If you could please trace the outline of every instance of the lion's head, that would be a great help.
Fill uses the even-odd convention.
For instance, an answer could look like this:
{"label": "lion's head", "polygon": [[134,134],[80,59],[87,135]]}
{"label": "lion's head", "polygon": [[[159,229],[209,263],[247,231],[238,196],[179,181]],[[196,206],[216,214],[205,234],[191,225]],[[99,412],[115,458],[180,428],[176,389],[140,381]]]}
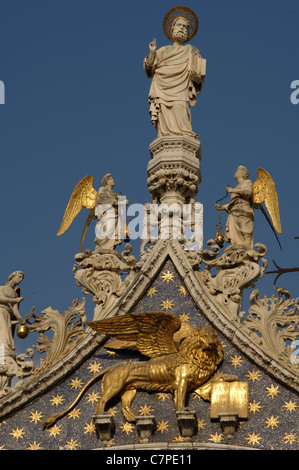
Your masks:
{"label": "lion's head", "polygon": [[199,365],[202,370],[210,370],[211,374],[214,373],[217,367],[223,359],[223,348],[215,330],[210,325],[206,325],[196,328],[191,335],[184,340],[181,345],[180,352],[182,354],[190,360],[197,368]]}

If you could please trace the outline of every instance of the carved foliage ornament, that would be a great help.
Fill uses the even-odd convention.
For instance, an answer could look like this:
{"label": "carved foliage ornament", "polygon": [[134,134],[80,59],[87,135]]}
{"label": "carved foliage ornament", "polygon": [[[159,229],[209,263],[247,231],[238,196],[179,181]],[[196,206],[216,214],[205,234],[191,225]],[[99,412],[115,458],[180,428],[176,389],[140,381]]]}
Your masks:
{"label": "carved foliage ornament", "polygon": [[299,364],[294,361],[292,356],[294,349],[293,345],[295,340],[299,338],[299,298],[291,299],[290,293],[286,290],[281,288],[275,288],[278,296],[260,298],[258,289],[253,291],[250,297],[250,306],[248,314],[244,321],[244,329],[253,340],[262,347],[262,349],[287,367],[299,373]]}
{"label": "carved foliage ornament", "polygon": [[[226,249],[221,256],[216,257],[220,250],[213,240],[208,240],[209,249],[202,252],[202,260],[207,266],[203,271],[197,273],[198,278],[202,280],[209,294],[225,315],[241,332],[245,334],[268,355],[283,366],[294,372],[299,373],[299,362],[294,355],[295,344],[299,341],[299,299],[291,299],[290,293],[286,290],[281,288],[275,288],[278,296],[260,298],[259,291],[255,289],[249,297],[250,307],[247,315],[242,309],[242,297],[244,288],[252,288],[256,280],[262,277],[267,266],[267,260],[263,257],[266,253],[266,247],[260,243],[255,245],[256,250],[245,250],[240,247],[231,246]],[[218,271],[213,274],[213,268]],[[261,259],[262,265],[258,264]]]}
{"label": "carved foliage ornament", "polygon": [[[38,353],[46,353],[45,357],[41,357],[40,362],[40,366],[34,370],[34,375],[38,375],[45,370],[50,367],[63,357],[85,336],[83,323],[85,319],[85,298],[79,304],[78,300],[74,300],[71,307],[61,315],[58,310],[53,310],[50,306],[41,312],[41,315],[36,315],[33,311],[25,317],[30,332],[39,332],[40,334],[35,347]],[[53,338],[48,337],[43,333],[50,330],[53,332]],[[33,319],[32,323],[29,322]]]}

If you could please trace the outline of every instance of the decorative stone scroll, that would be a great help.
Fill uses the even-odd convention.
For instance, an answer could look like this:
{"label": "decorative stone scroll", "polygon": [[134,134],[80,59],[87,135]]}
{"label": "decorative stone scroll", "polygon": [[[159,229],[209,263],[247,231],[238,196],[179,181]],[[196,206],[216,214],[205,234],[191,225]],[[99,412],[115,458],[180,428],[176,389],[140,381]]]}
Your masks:
{"label": "decorative stone scroll", "polygon": [[[230,246],[225,250],[221,256],[216,257],[220,250],[218,246],[213,240],[209,240],[207,244],[211,249],[202,251],[202,262],[206,263],[206,268],[202,272],[198,272],[197,275],[202,281],[207,288],[209,293],[214,299],[220,308],[224,309],[228,318],[235,324],[240,325],[243,314],[241,310],[242,306],[242,293],[244,288],[253,287],[256,280],[262,277],[267,265],[267,260],[263,258],[267,250],[265,246],[259,243],[255,245],[256,250],[246,250],[242,247]],[[217,271],[216,275],[211,274],[214,267]],[[262,265],[259,265],[259,260],[262,260]]]}

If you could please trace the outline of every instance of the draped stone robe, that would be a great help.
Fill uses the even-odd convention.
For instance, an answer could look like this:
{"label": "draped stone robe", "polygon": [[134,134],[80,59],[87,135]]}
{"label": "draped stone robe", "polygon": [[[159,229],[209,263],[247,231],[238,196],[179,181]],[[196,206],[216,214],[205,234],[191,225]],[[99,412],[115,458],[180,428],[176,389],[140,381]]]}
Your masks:
{"label": "draped stone robe", "polygon": [[201,53],[193,46],[188,44],[186,45],[177,46],[171,45],[162,47],[156,51],[154,64],[150,67],[147,62],[147,56],[144,60],[144,69],[147,75],[152,81],[149,93],[150,112],[152,124],[157,127],[158,137],[166,135],[188,135],[195,138],[198,136],[192,131],[190,107],[194,106],[202,87],[203,81],[199,79],[199,83],[192,82],[188,68],[190,55],[192,54],[201,59]]}
{"label": "draped stone robe", "polygon": [[[15,343],[14,343],[12,330],[11,321],[15,319],[13,305],[7,302],[2,302],[0,305],[0,348],[4,346],[4,351],[0,351],[1,356],[3,352],[5,357],[9,356],[11,357],[15,357]],[[0,298],[16,298],[17,294],[15,290],[8,285],[0,286]],[[0,360],[4,358],[0,357]],[[0,363],[1,366],[1,360]]]}
{"label": "draped stone robe", "polygon": [[232,194],[231,199],[227,207],[228,215],[226,227],[226,239],[231,242],[232,245],[241,246],[245,247],[247,249],[253,249],[253,232],[254,210],[251,199],[252,197],[252,183],[250,180],[246,180],[238,185],[235,189],[239,194]]}

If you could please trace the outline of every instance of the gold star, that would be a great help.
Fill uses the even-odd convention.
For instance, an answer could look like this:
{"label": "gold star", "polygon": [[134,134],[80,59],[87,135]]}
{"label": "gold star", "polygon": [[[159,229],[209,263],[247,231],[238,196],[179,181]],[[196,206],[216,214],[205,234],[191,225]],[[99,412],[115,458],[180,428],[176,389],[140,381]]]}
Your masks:
{"label": "gold star", "polygon": [[55,424],[55,425],[51,427],[48,431],[49,432],[49,436],[53,436],[55,439],[57,435],[60,435],[61,431],[61,426],[63,425],[59,425]]}
{"label": "gold star", "polygon": [[27,448],[25,449],[28,450],[42,450],[41,446],[40,448],[41,443],[36,443],[36,441],[35,441],[31,444],[29,443]]}
{"label": "gold star", "polygon": [[23,430],[23,428],[19,429],[17,426],[17,429],[14,430],[10,433],[8,434],[12,435],[12,437],[18,441],[19,438],[23,438],[23,434],[25,433]]}
{"label": "gold star", "polygon": [[111,416],[115,416],[118,411],[116,408],[117,407],[113,407],[111,408],[107,411],[111,414],[113,415]]}
{"label": "gold star", "polygon": [[167,281],[167,285],[170,281],[174,282],[173,277],[174,277],[174,273],[169,271],[168,269],[167,273],[165,272],[163,272],[161,277],[162,277],[163,282]]}
{"label": "gold star", "polygon": [[81,413],[80,409],[76,409],[76,408],[72,410],[68,415],[68,419],[72,419],[74,420],[79,417]]}
{"label": "gold star", "polygon": [[199,417],[197,421],[197,426],[198,430],[200,430],[204,429],[204,428],[206,425],[206,423],[204,419],[200,420]]}
{"label": "gold star", "polygon": [[186,290],[184,286],[182,285],[181,284],[178,290],[178,293],[181,295],[186,296]]}
{"label": "gold star", "polygon": [[243,361],[240,356],[235,355],[235,357],[230,357],[230,361],[232,365],[236,368],[236,367],[241,365],[241,361],[242,363]]}
{"label": "gold star", "polygon": [[140,415],[142,416],[146,416],[150,415],[153,411],[150,404],[150,406],[147,406],[146,404],[140,408],[139,411]]}
{"label": "gold star", "polygon": [[[116,357],[119,355],[115,352],[117,351],[114,351],[107,349],[108,357]],[[108,348],[108,345],[107,346]]]}
{"label": "gold star", "polygon": [[289,402],[285,402],[285,405],[282,406],[285,407],[290,413],[296,409],[297,405],[294,401],[293,403],[291,399]]}
{"label": "gold star", "polygon": [[208,440],[213,442],[216,443],[220,443],[223,438],[222,434],[220,434],[218,435],[217,431],[214,435],[210,434],[210,438]]}
{"label": "gold star", "polygon": [[31,416],[28,418],[30,418],[30,422],[34,422],[36,425],[38,421],[41,421],[42,416],[43,418],[42,412],[38,412],[37,409],[35,412],[31,412]]}
{"label": "gold star", "polygon": [[164,402],[165,400],[170,398],[170,394],[166,393],[164,393],[160,392],[162,393],[157,393],[158,399],[158,400],[162,400]]}
{"label": "gold star", "polygon": [[285,433],[284,439],[286,443],[292,444],[296,442],[297,441],[297,437],[296,434],[292,433]]}
{"label": "gold star", "polygon": [[152,298],[152,296],[156,295],[157,291],[158,290],[154,287],[151,287],[148,292],[147,295],[148,296]]}
{"label": "gold star", "polygon": [[271,418],[266,418],[267,427],[271,427],[272,431],[274,427],[277,427],[280,422],[278,421],[278,417],[274,418],[274,416],[269,417]]}
{"label": "gold star", "polygon": [[115,444],[114,439],[115,438],[113,438],[109,440],[107,446],[105,447],[110,447],[114,445]]}
{"label": "gold star", "polygon": [[163,434],[164,431],[167,431],[167,428],[171,425],[169,425],[167,420],[165,423],[164,418],[162,421],[157,423],[157,431],[159,431]]}
{"label": "gold star", "polygon": [[245,439],[249,442],[248,443],[253,445],[258,444],[260,439],[259,434],[255,434],[255,432],[251,433],[253,434],[248,433],[248,437]]}
{"label": "gold star", "polygon": [[190,314],[182,313],[184,314],[179,315],[179,320],[180,318],[181,322],[189,322],[189,320]]}
{"label": "gold star", "polygon": [[91,434],[96,432],[95,425],[92,421],[88,424],[89,423],[85,423],[86,425],[84,429],[84,434],[90,433],[88,434],[91,435]]}
{"label": "gold star", "polygon": [[70,441],[67,441],[67,445],[65,447],[66,450],[76,450],[76,448],[80,445],[77,442],[77,440],[74,441],[72,437]]}
{"label": "gold star", "polygon": [[174,441],[177,442],[183,442],[186,440],[182,437],[184,436],[177,436],[179,437],[175,437]]}
{"label": "gold star", "polygon": [[50,401],[52,402],[52,406],[59,406],[57,405],[62,404],[62,401],[64,401],[63,395],[59,395],[57,392],[56,398],[53,394],[52,397],[53,397]]}
{"label": "gold star", "polygon": [[260,402],[256,403],[255,400],[251,403],[249,403],[249,407],[250,411],[251,412],[255,414],[255,412],[260,412],[260,408],[261,408]]}
{"label": "gold star", "polygon": [[96,394],[93,390],[93,392],[88,394],[86,398],[87,398],[87,401],[92,403],[93,405],[94,403],[95,402],[99,400],[99,392],[97,393]]}
{"label": "gold star", "polygon": [[5,445],[1,445],[3,446],[0,446],[0,450],[6,450],[5,447]]}
{"label": "gold star", "polygon": [[274,397],[274,396],[278,396],[278,393],[280,393],[279,389],[278,391],[279,386],[274,387],[272,383],[271,386],[272,387],[268,387],[266,388],[268,393],[267,392],[267,396],[271,396],[272,400]]}
{"label": "gold star", "polygon": [[127,436],[129,433],[129,432],[133,432],[133,425],[131,423],[125,422],[127,423],[122,423],[121,428],[121,432],[126,432]]}
{"label": "gold star", "polygon": [[245,376],[249,378],[250,381],[251,379],[254,384],[255,380],[259,381],[262,374],[258,371],[254,370],[250,371],[252,372],[248,371],[248,374]]}
{"label": "gold star", "polygon": [[99,372],[102,368],[101,364],[96,362],[95,360],[93,364],[90,363],[88,368],[90,372],[90,373],[94,373],[94,374]]}
{"label": "gold star", "polygon": [[166,313],[169,309],[173,309],[173,304],[174,304],[173,300],[169,300],[168,297],[166,300],[162,301],[162,303],[160,305],[162,308],[163,311],[165,308]]}
{"label": "gold star", "polygon": [[81,389],[83,385],[82,383],[82,379],[80,379],[77,377],[74,379],[72,379],[70,384],[69,384],[72,390],[74,388],[76,391],[78,388]]}

